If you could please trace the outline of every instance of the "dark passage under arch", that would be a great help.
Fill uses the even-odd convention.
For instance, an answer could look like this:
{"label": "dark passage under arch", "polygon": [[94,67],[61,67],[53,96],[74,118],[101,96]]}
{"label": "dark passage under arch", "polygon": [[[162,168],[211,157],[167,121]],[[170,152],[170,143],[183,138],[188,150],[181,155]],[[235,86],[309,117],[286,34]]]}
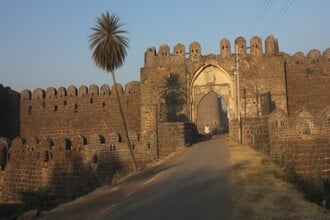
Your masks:
{"label": "dark passage under arch", "polygon": [[228,126],[227,107],[222,97],[218,96],[217,94],[212,91],[211,91],[203,97],[200,102],[198,106],[197,115],[197,126],[199,133],[203,133],[205,125],[209,125],[213,133],[223,133],[228,132]]}

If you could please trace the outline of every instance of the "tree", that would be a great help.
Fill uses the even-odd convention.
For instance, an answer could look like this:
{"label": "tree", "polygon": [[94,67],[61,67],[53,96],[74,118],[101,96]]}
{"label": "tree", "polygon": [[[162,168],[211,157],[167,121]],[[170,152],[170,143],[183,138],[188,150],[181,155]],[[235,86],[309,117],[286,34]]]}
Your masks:
{"label": "tree", "polygon": [[128,47],[128,38],[123,36],[129,32],[120,28],[124,25],[120,23],[120,19],[117,15],[107,12],[101,14],[101,16],[97,18],[95,27],[90,28],[93,32],[89,37],[89,46],[92,51],[92,57],[96,65],[100,68],[111,74],[114,86],[119,109],[122,121],[123,126],[125,131],[125,137],[131,157],[135,172],[137,170],[137,166],[130,141],[128,131],[126,120],[123,111],[120,99],[115,76],[115,70],[122,66],[127,53],[125,52]]}
{"label": "tree", "polygon": [[184,106],[186,103],[186,94],[184,89],[180,81],[179,75],[175,73],[171,73],[168,77],[165,77],[165,81],[161,91],[161,97],[165,102],[165,104],[167,112],[167,118],[169,122],[179,121],[178,113],[179,113],[183,110]]}

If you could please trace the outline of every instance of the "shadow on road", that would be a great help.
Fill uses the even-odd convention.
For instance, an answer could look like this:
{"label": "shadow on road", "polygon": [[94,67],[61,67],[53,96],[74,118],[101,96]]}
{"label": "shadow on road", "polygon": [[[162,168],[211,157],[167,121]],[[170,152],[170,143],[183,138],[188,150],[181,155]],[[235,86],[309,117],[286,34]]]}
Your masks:
{"label": "shadow on road", "polygon": [[128,220],[133,219],[142,219],[146,220],[151,219],[230,219],[231,213],[231,204],[229,188],[229,180],[230,174],[229,155],[225,147],[220,145],[224,143],[224,136],[215,136],[210,140],[196,144],[193,148],[189,148],[185,153],[183,158],[179,158],[175,164],[167,167],[172,169],[165,169],[160,172],[156,172],[152,178],[141,190],[137,191],[109,212],[104,214],[100,219],[113,219],[117,220],[122,219]]}

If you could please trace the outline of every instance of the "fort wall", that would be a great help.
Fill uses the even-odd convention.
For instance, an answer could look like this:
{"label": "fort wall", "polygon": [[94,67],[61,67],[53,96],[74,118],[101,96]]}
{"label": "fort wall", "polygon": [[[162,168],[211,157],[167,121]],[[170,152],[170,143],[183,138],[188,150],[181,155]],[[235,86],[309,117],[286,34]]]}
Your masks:
{"label": "fort wall", "polygon": [[[2,177],[2,181],[0,193],[0,198],[2,202],[15,201],[19,200],[19,192],[32,189],[50,188],[52,193],[58,198],[68,198],[75,197],[78,193],[95,188],[99,184],[109,182],[115,172],[119,171],[123,174],[133,170],[129,152],[125,143],[121,142],[117,133],[111,133],[106,136],[96,135],[92,135],[87,138],[83,136],[77,136],[73,139],[66,138],[48,139],[39,140],[30,136],[28,139],[16,138],[12,141],[1,139],[2,147],[8,150],[8,159],[6,164],[0,172]],[[154,156],[150,148],[146,147],[140,142],[140,138],[136,132],[130,131],[130,138],[133,147],[133,151],[139,167],[143,167],[154,160]]]}
{"label": "fort wall", "polygon": [[17,92],[13,90],[8,87],[3,87],[0,83],[0,137],[2,136],[4,137],[11,138],[15,137],[19,135],[19,129],[20,123],[19,114],[20,94]]}
{"label": "fort wall", "polygon": [[294,115],[288,116],[282,111],[278,110],[274,112],[269,116],[268,121],[270,144],[269,153],[274,156],[283,161],[290,164],[295,168],[297,172],[304,176],[311,176],[319,171],[330,177],[330,135],[329,137],[330,130],[330,111],[329,107],[320,110],[315,115],[303,109],[298,110]]}
{"label": "fort wall", "polygon": [[[87,192],[96,187],[105,183],[110,183],[114,173],[118,172],[122,175],[133,170],[133,165],[131,161],[130,154],[126,144],[117,133],[112,132],[105,135],[100,135],[94,134],[87,137],[86,136],[78,135],[73,138],[62,137],[37,139],[31,136],[25,138],[17,137],[11,141],[5,138],[0,138],[0,156],[2,159],[0,174],[0,202],[8,202],[19,201],[20,197],[20,192],[28,190],[49,189],[52,194],[58,199],[67,199],[73,198],[83,192]],[[160,143],[155,148],[149,142],[145,142],[137,132],[133,130],[129,131],[129,136],[132,146],[135,159],[139,168],[143,167],[159,158],[162,158],[182,147],[193,144],[195,135],[195,128],[193,124],[185,123],[162,123],[156,133],[160,134],[157,140]]]}
{"label": "fort wall", "polygon": [[[93,134],[108,134],[112,132],[117,132],[122,137],[124,131],[122,125],[114,89],[110,89],[108,85],[103,85],[100,89],[95,85],[88,86],[82,86],[78,89],[72,85],[67,89],[62,87],[57,90],[49,87],[46,91],[42,89],[35,89],[32,94],[29,90],[22,91],[21,96],[20,117],[21,121],[20,125],[21,137],[33,136],[39,138],[46,137],[50,137],[55,138],[64,136],[73,138],[78,135],[89,136]],[[126,85],[125,90],[118,84],[120,96],[129,131],[134,130],[140,134],[140,86],[139,82],[133,82]]]}
{"label": "fort wall", "polygon": [[330,48],[322,53],[318,50],[313,49],[308,52],[306,57],[303,53],[299,52],[286,59],[287,94],[288,98],[288,107],[290,115],[295,113],[299,109],[304,108],[312,113],[317,111],[330,105],[329,91],[330,79]]}
{"label": "fort wall", "polygon": [[178,123],[168,122],[163,122],[159,124],[158,135],[159,143],[159,147],[158,154],[160,158],[162,158],[166,156],[180,148],[188,146],[194,143],[197,136],[197,129],[194,124],[190,123],[184,123],[176,122]]}

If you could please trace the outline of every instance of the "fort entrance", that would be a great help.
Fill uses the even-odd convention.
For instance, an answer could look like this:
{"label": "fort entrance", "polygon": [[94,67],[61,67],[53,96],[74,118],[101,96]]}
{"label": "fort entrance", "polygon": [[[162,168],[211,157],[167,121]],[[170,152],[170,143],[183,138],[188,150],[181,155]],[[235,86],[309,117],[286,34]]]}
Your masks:
{"label": "fort entrance", "polygon": [[208,63],[197,70],[191,82],[190,89],[190,105],[191,119],[197,126],[198,131],[203,132],[204,125],[208,124],[212,130],[221,131],[228,131],[228,120],[235,118],[236,112],[236,94],[235,75],[226,71],[219,65],[212,63]]}

